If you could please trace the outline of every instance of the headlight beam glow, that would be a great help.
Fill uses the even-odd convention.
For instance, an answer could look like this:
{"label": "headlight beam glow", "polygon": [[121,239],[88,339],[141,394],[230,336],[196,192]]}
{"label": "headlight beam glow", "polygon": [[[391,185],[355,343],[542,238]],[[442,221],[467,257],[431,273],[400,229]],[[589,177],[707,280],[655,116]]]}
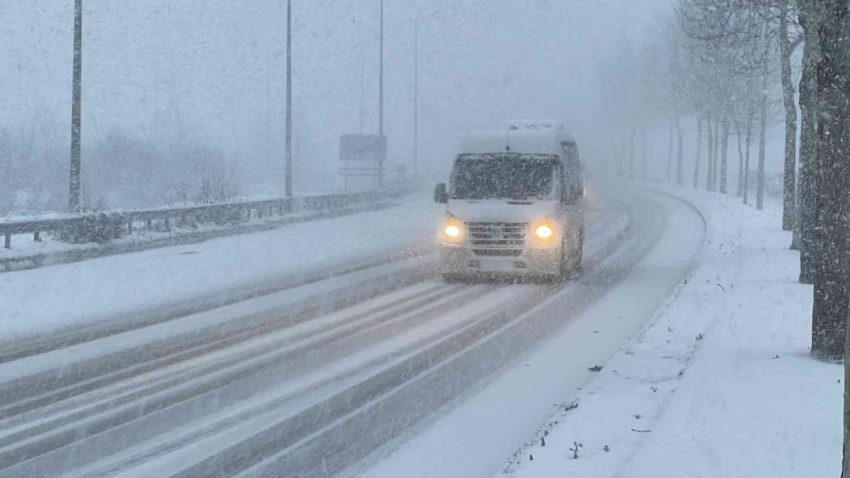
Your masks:
{"label": "headlight beam glow", "polygon": [[547,225],[541,225],[536,228],[535,233],[538,238],[545,239],[550,239],[553,235],[553,231],[551,227]]}
{"label": "headlight beam glow", "polygon": [[461,232],[459,227],[457,225],[451,224],[446,226],[444,231],[447,237],[455,238],[459,237]]}

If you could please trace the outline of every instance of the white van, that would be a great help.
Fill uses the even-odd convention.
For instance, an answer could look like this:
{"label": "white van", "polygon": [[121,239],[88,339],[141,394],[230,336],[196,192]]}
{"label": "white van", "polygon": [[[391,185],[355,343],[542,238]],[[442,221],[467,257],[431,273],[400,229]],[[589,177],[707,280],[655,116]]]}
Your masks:
{"label": "white van", "polygon": [[584,207],[582,169],[576,143],[560,124],[552,122],[553,127],[540,127],[540,122],[511,122],[503,130],[477,133],[465,139],[452,168],[449,186],[438,184],[435,191],[435,202],[446,204],[446,218],[440,234],[441,254],[440,271],[447,280],[456,280],[471,276],[501,274],[555,278],[567,278],[574,274],[581,265],[584,230]]}

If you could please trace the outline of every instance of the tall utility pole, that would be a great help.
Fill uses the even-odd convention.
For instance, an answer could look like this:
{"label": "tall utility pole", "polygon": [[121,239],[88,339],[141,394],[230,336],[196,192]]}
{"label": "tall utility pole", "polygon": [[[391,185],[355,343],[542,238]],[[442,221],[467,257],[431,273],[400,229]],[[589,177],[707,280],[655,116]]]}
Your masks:
{"label": "tall utility pole", "polygon": [[364,133],[364,106],[365,84],[365,60],[364,49],[362,45],[360,48],[360,58],[361,62],[360,75],[360,87],[359,110],[359,131],[362,136]]}
{"label": "tall utility pole", "polygon": [[419,99],[418,101],[419,93],[418,81],[419,75],[419,62],[418,58],[419,38],[419,26],[421,20],[437,15],[440,11],[436,11],[427,15],[416,17],[415,24],[414,68],[414,134],[413,177],[415,180],[418,176],[418,154],[419,150],[418,146],[419,134],[418,121]]}
{"label": "tall utility pole", "polygon": [[418,177],[418,139],[419,134],[418,119],[418,111],[419,107],[418,92],[419,60],[418,62],[419,32],[419,25],[421,17],[417,17],[415,20],[414,43],[415,41],[414,50],[414,135],[413,168],[413,177],[415,181]]}
{"label": "tall utility pole", "polygon": [[383,187],[384,166],[384,162],[386,158],[386,145],[384,135],[384,69],[384,0],[380,0],[380,31],[379,76],[379,139],[381,146],[379,161],[378,176],[378,186]]}
{"label": "tall utility pole", "polygon": [[288,198],[292,196],[292,38],[291,29],[292,23],[291,0],[287,1],[287,58],[286,81],[286,104],[285,159],[285,196]]}
{"label": "tall utility pole", "polygon": [[81,173],[81,86],[82,64],[82,0],[75,0],[74,41],[72,96],[72,121],[71,144],[69,197],[69,212],[73,213],[80,211]]}

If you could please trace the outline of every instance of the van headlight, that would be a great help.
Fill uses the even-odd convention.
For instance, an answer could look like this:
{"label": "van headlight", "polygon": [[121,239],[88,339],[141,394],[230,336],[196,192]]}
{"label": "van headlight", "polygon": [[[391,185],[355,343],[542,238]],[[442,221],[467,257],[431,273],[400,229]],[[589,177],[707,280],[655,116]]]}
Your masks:
{"label": "van headlight", "polygon": [[537,227],[535,231],[535,235],[540,239],[548,239],[552,237],[554,233],[552,229],[549,225],[544,224]]}
{"label": "van headlight", "polygon": [[541,245],[553,243],[556,239],[560,238],[560,229],[557,222],[550,218],[546,217],[532,223],[529,232],[530,240],[533,242]]}
{"label": "van headlight", "polygon": [[448,213],[442,227],[442,240],[447,243],[459,244],[463,241],[464,231],[463,223],[450,213]]}

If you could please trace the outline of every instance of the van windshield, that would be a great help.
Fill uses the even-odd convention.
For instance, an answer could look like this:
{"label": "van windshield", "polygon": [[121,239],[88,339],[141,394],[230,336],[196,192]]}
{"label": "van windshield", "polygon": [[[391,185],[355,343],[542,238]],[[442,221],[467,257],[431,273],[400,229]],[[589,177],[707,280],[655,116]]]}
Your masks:
{"label": "van windshield", "polygon": [[536,200],[555,199],[554,179],[560,159],[555,155],[544,155],[509,153],[475,154],[462,155],[457,158],[451,178],[451,198],[478,200],[485,199]]}

